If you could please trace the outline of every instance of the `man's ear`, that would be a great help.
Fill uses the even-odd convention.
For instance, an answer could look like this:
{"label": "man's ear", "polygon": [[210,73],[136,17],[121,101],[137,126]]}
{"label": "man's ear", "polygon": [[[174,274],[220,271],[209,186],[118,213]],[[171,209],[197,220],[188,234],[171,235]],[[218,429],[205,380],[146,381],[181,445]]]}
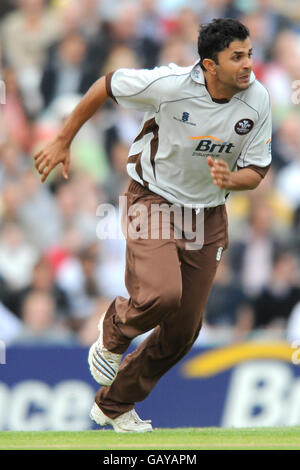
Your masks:
{"label": "man's ear", "polygon": [[215,61],[211,59],[205,58],[202,62],[202,63],[205,68],[205,70],[213,75],[217,74],[216,73],[216,65]]}

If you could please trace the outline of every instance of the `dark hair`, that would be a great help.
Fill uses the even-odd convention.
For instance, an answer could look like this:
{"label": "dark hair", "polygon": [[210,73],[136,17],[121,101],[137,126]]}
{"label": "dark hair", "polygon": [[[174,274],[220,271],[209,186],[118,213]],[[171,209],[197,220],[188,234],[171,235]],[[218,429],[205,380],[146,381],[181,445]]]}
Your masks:
{"label": "dark hair", "polygon": [[198,40],[198,51],[200,58],[200,64],[203,70],[206,70],[202,63],[205,58],[212,59],[218,64],[218,53],[229,47],[230,43],[237,39],[242,41],[249,37],[250,33],[248,28],[237,20],[229,18],[223,18],[219,19],[214,19],[209,24],[201,25]]}

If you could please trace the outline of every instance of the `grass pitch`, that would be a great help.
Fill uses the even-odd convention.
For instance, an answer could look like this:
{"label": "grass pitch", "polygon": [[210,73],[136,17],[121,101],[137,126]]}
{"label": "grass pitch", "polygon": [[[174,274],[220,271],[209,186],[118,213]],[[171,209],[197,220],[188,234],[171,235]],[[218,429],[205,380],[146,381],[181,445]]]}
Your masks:
{"label": "grass pitch", "polygon": [[295,427],[280,427],[239,429],[207,428],[159,429],[155,429],[152,433],[138,434],[119,434],[112,431],[103,430],[75,432],[56,432],[52,431],[38,432],[0,432],[0,450],[300,450],[300,426]]}

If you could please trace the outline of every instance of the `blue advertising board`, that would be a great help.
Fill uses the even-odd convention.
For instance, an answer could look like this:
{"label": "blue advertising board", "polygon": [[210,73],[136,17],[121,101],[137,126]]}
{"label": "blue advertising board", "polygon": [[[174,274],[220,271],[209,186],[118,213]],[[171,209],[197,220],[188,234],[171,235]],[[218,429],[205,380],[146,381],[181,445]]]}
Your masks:
{"label": "blue advertising board", "polygon": [[[142,402],[137,404],[136,409],[143,419],[152,419],[153,427],[202,427],[215,426],[232,427],[294,425],[300,425],[300,349],[283,342],[249,342],[215,348],[202,348],[194,347],[188,355],[162,378],[149,396]],[[11,347],[6,350],[5,363],[0,363],[0,430],[84,430],[97,428],[88,417],[98,386],[90,375],[87,363],[88,349],[78,347]]]}

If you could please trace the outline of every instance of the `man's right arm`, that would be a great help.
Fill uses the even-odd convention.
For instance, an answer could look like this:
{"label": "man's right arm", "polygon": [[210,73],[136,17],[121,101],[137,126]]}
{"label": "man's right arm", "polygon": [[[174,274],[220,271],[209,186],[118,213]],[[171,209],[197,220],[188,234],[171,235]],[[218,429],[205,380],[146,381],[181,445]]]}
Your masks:
{"label": "man's right arm", "polygon": [[84,123],[90,119],[94,114],[104,103],[108,97],[105,77],[102,77],[94,83],[83,97],[65,122],[63,127],[55,139],[50,142],[40,151],[34,156],[35,162],[35,167],[42,176],[40,181],[44,182],[49,174],[58,164],[63,163],[63,174],[64,178],[68,179],[68,172],[70,161],[70,146],[74,138]]}

